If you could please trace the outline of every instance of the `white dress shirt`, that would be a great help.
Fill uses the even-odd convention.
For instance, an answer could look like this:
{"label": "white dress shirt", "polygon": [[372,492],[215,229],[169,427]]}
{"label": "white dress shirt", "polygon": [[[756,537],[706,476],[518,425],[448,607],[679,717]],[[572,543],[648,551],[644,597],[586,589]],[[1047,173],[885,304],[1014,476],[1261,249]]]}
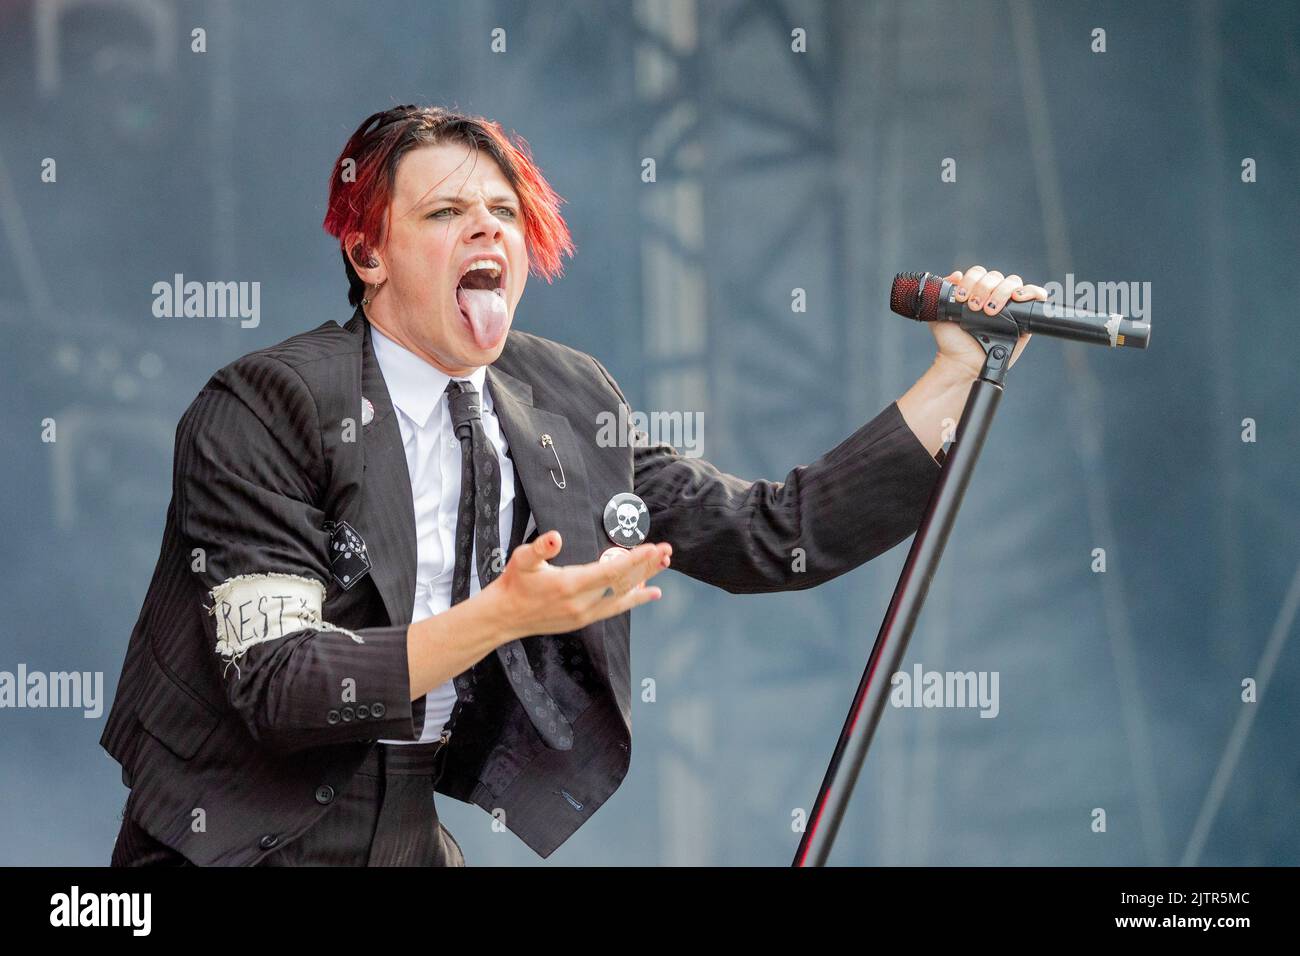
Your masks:
{"label": "white dress shirt", "polygon": [[[412,489],[417,547],[416,581],[412,622],[449,610],[455,561],[454,540],[461,483],[461,442],[454,433],[445,390],[451,377],[390,339],[371,324],[373,349],[397,414]],[[479,366],[468,377],[482,396],[482,424],[487,437],[496,449],[500,470],[499,534],[502,549],[508,548],[513,524],[514,471],[489,390],[485,388],[486,366]],[[456,702],[457,694],[452,679],[428,692],[421,742],[437,740]],[[477,572],[470,570],[470,597],[481,590]],[[417,741],[380,740],[388,744],[413,743]],[[477,568],[477,544],[471,568]]]}

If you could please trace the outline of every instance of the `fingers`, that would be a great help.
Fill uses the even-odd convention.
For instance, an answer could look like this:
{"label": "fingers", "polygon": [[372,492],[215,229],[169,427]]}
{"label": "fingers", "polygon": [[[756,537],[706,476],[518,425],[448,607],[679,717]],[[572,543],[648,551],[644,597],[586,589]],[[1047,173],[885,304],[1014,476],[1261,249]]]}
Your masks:
{"label": "fingers", "polygon": [[662,596],[662,589],[644,587],[647,580],[669,566],[671,545],[642,545],[621,555],[607,554],[594,564],[565,570],[575,578],[581,577],[584,586],[570,591],[569,599],[579,610],[579,623],[584,624],[609,617]]}
{"label": "fingers", "polygon": [[602,603],[599,607],[599,619],[615,616],[642,604],[658,599],[663,596],[660,587],[638,587],[633,589],[628,593]]}
{"label": "fingers", "polygon": [[623,570],[602,592],[601,599],[616,596],[620,597],[632,591],[644,588],[646,581],[651,577],[667,569],[671,563],[670,553],[662,553],[657,561],[651,560],[649,568],[641,569],[634,563]]}
{"label": "fingers", "polygon": [[[630,590],[635,590],[642,587],[645,579],[642,579],[629,588],[621,580],[606,586],[599,600],[604,601],[610,598],[623,596]],[[629,554],[628,550],[619,546],[613,546],[602,553],[599,559],[600,562],[615,561],[628,561]],[[666,568],[667,564],[661,563],[660,569]]]}
{"label": "fingers", "polygon": [[990,315],[994,315],[1001,310],[1012,293],[1023,285],[1020,276],[1014,274],[1004,277],[991,291],[984,306],[984,311]]}
{"label": "fingers", "polygon": [[[622,594],[641,584],[670,565],[672,546],[667,543],[647,543],[630,550],[619,547],[607,549],[596,562],[564,568],[552,568],[567,575],[565,585],[568,595],[580,599],[600,599],[607,589],[613,588],[615,593]],[[562,544],[560,533],[552,529],[526,545],[516,548],[511,557],[519,571],[528,572],[537,571],[560,552]]]}
{"label": "fingers", "polygon": [[565,569],[572,577],[571,583],[576,595],[594,602],[605,599],[605,591],[611,587],[616,595],[622,595],[670,566],[671,547],[668,543],[652,544],[648,543],[628,551],[624,556],[610,555],[602,561]]}
{"label": "fingers", "polygon": [[964,272],[953,297],[960,302],[966,302],[971,294],[975,284],[982,280],[987,271],[982,266],[974,265]]}
{"label": "fingers", "polygon": [[512,559],[522,571],[534,571],[540,568],[545,562],[558,555],[562,546],[561,534],[556,529],[540,535],[529,544],[515,549]]}
{"label": "fingers", "polygon": [[1004,277],[1001,272],[994,270],[984,272],[978,280],[966,285],[968,292],[967,306],[974,311],[983,309],[990,295]]}
{"label": "fingers", "polygon": [[[623,594],[641,585],[651,577],[668,568],[671,562],[671,545],[665,543],[642,546],[647,549],[638,556],[635,549],[625,558],[607,562],[602,570],[606,576],[604,582],[605,587],[612,587],[616,594]],[[603,596],[605,588],[600,588]]]}
{"label": "fingers", "polygon": [[1003,308],[1008,300],[1016,301],[1047,300],[1047,292],[1042,286],[1026,285],[1019,275],[1004,275],[996,270],[990,271],[979,265],[974,265],[964,271],[953,271],[945,280],[955,284],[954,298],[960,302],[966,302],[972,310],[983,311],[990,315],[995,314]]}
{"label": "fingers", "polygon": [[1034,285],[1024,285],[1019,289],[1012,293],[1012,298],[1018,301],[1024,301],[1033,300],[1046,301],[1048,297],[1046,289],[1040,286]]}

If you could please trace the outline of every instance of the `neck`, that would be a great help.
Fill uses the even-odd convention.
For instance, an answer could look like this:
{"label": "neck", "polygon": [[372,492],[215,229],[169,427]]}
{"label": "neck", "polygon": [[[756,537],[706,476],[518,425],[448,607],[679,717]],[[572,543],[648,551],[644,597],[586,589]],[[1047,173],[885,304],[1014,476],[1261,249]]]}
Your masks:
{"label": "neck", "polygon": [[458,366],[446,363],[437,355],[425,348],[421,344],[402,332],[401,329],[372,304],[362,307],[367,320],[376,328],[391,340],[438,370],[456,379],[466,379],[476,370],[477,366]]}

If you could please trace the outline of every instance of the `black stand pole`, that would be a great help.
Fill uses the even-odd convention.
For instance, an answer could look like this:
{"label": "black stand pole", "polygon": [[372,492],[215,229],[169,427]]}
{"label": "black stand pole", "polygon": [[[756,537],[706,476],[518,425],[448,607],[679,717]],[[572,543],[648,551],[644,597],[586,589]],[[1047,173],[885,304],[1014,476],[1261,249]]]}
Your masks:
{"label": "black stand pole", "polygon": [[999,402],[1010,355],[1016,341],[1014,337],[982,333],[976,338],[985,349],[987,361],[981,374],[972,385],[952,444],[935,488],[919,526],[850,709],[794,859],[792,866],[824,866],[891,690],[890,678],[899,668]]}

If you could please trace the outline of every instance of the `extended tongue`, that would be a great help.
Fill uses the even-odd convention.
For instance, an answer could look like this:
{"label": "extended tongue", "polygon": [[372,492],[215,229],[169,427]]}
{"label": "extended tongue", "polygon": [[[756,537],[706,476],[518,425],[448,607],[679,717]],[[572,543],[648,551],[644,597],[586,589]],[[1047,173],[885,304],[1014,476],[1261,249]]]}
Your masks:
{"label": "extended tongue", "polygon": [[498,343],[505,329],[508,317],[508,312],[504,297],[495,290],[462,288],[457,289],[457,300],[469,320],[469,324],[477,345],[484,349],[492,348]]}

